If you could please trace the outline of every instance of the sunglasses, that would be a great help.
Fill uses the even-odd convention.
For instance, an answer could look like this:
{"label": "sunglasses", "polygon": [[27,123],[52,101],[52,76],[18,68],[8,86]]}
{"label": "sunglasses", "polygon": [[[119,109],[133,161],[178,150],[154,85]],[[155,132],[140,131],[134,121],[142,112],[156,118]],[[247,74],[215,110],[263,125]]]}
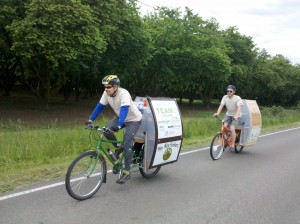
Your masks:
{"label": "sunglasses", "polygon": [[232,93],[234,91],[230,90],[228,90],[226,91]]}
{"label": "sunglasses", "polygon": [[110,89],[114,86],[104,86],[105,89]]}

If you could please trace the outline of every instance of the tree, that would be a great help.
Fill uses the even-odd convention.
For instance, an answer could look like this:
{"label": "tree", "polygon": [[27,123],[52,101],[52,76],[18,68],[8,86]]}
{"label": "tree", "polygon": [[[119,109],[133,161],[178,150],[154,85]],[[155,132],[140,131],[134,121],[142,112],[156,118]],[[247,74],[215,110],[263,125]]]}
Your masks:
{"label": "tree", "polygon": [[285,107],[292,106],[297,104],[299,100],[299,83],[300,78],[299,74],[299,69],[291,64],[288,59],[285,58],[281,55],[276,55],[275,57],[271,57],[264,48],[262,51],[258,52],[258,56],[255,63],[252,74],[249,79],[249,89],[247,89],[248,95],[250,99],[256,99],[260,105],[271,106],[276,105]]}
{"label": "tree", "polygon": [[33,0],[27,7],[26,17],[22,20],[14,22],[10,27],[11,32],[13,32],[14,43],[12,48],[23,61],[26,65],[26,79],[27,83],[42,102],[47,105],[51,96],[59,90],[62,85],[63,79],[62,74],[66,74],[67,63],[82,63],[81,58],[91,58],[95,55],[101,54],[105,49],[105,43],[104,38],[100,33],[94,18],[92,16],[92,10],[88,5],[84,5],[78,0]]}
{"label": "tree", "polygon": [[259,52],[258,53],[252,72],[247,78],[248,84],[247,86],[243,86],[240,88],[244,88],[244,93],[246,93],[244,97],[246,97],[249,99],[253,99],[257,100],[260,105],[267,105],[273,100],[270,100],[273,90],[274,92],[273,72],[270,66],[270,63],[271,57],[265,49],[264,49]]}
{"label": "tree", "polygon": [[[144,20],[153,40],[154,46],[152,54],[152,58],[149,62],[146,72],[155,77],[155,81],[160,80],[159,88],[166,94],[181,98],[186,97],[192,102],[195,99],[200,97],[208,106],[216,88],[215,82],[226,79],[230,74],[230,61],[227,55],[227,50],[220,33],[218,25],[214,20],[205,21],[198,15],[193,13],[190,9],[186,8],[184,15],[177,9],[172,10],[165,8],[161,8],[158,12],[147,16]],[[153,81],[149,80],[148,85]]]}
{"label": "tree", "polygon": [[281,55],[275,55],[270,62],[270,66],[273,72],[273,79],[275,78],[274,84],[276,86],[273,91],[272,96],[273,101],[272,104],[278,105],[286,107],[298,104],[299,96],[298,94],[300,85],[299,79],[300,81],[299,73],[296,72],[295,68],[288,59]]}
{"label": "tree", "polygon": [[117,73],[120,77],[122,82],[122,86],[126,86],[130,91],[137,95],[141,95],[140,86],[142,81],[140,73],[142,68],[147,62],[151,55],[150,54],[151,44],[150,37],[146,30],[137,10],[135,1],[130,1],[127,3],[121,1],[119,4],[122,4],[115,13],[117,13],[118,20],[114,24],[116,28],[109,36],[107,50],[102,56],[101,61],[101,74],[106,75],[112,73]]}
{"label": "tree", "polygon": [[22,65],[20,60],[11,49],[13,42],[11,34],[7,28],[14,20],[18,20],[23,18],[25,14],[24,6],[27,1],[15,0],[1,0],[0,3],[0,88],[2,87],[4,90],[4,95],[9,96],[11,91],[15,84],[18,78],[17,73],[18,68],[22,71]]}
{"label": "tree", "polygon": [[244,94],[244,87],[247,88],[248,82],[249,80],[246,78],[250,75],[251,76],[252,71],[257,54],[257,50],[253,41],[251,37],[243,35],[238,32],[238,28],[234,26],[235,27],[230,27],[223,32],[223,38],[226,44],[229,49],[228,54],[231,60],[232,73],[228,81],[229,84],[233,84],[239,87],[239,94]]}

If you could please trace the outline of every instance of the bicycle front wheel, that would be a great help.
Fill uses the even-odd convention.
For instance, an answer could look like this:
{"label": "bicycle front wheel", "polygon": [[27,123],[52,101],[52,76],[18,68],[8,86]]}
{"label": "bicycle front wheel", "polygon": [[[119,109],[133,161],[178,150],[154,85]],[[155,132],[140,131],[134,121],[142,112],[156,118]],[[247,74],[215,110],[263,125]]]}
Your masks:
{"label": "bicycle front wheel", "polygon": [[66,175],[65,182],[66,189],[69,195],[73,198],[77,200],[84,200],[89,198],[93,196],[100,188],[103,182],[106,182],[106,178],[107,170],[106,161],[102,155],[97,159],[97,151],[90,151],[85,153],[84,153],[79,156],[73,161],[69,167]]}
{"label": "bicycle front wheel", "polygon": [[213,138],[211,143],[210,150],[210,155],[213,160],[217,160],[222,156],[224,149],[224,141],[221,133],[217,133]]}

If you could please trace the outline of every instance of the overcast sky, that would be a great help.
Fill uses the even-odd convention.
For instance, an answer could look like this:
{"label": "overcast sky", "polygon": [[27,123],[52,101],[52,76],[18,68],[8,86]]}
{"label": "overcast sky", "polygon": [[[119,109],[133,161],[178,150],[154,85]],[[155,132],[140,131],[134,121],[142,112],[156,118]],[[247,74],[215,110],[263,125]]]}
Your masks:
{"label": "overcast sky", "polygon": [[231,26],[236,26],[242,35],[251,36],[257,47],[261,49],[265,48],[270,55],[274,56],[280,54],[289,59],[293,64],[300,63],[300,0],[184,0],[139,0],[138,6],[142,8],[140,10],[143,15],[149,12],[153,12],[155,7],[165,6],[169,8],[180,8],[184,10],[185,6],[191,9],[205,20],[212,18],[216,19],[220,25],[221,29],[225,29]]}

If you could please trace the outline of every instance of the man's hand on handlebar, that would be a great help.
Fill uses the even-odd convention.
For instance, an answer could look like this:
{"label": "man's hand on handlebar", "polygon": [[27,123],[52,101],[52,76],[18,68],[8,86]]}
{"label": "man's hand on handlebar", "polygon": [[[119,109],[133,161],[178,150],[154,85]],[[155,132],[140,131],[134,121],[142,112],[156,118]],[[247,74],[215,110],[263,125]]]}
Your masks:
{"label": "man's hand on handlebar", "polygon": [[86,128],[91,128],[93,125],[92,121],[90,120],[86,122],[85,123]]}
{"label": "man's hand on handlebar", "polygon": [[116,127],[111,127],[110,130],[112,132],[117,132],[122,128],[119,126],[114,126]]}

